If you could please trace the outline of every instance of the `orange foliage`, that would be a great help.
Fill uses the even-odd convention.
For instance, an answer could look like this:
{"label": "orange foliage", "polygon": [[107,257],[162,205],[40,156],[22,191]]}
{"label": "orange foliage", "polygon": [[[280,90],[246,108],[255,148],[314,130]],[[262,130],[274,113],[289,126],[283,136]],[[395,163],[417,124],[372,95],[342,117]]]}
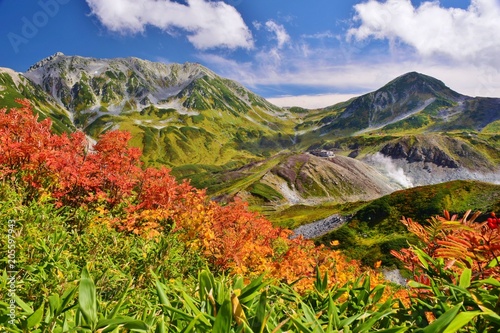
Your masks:
{"label": "orange foliage", "polygon": [[56,135],[50,132],[51,123],[48,118],[38,123],[38,117],[32,113],[29,102],[18,100],[22,107],[18,109],[12,109],[9,113],[4,109],[0,110],[0,179],[9,179],[16,185],[25,189],[29,200],[37,197],[40,192],[49,191],[57,200],[59,205],[78,206],[104,200],[113,206],[129,195],[138,181],[141,171],[139,158],[141,152],[136,148],[126,147],[131,135],[125,132],[112,131],[103,135],[90,152],[85,136],[81,131],[70,134]]}
{"label": "orange foliage", "polygon": [[[470,210],[460,219],[455,215],[451,216],[448,212],[444,210],[444,217],[438,216],[432,218],[427,226],[423,226],[409,218],[403,218],[402,222],[407,226],[408,230],[415,234],[425,245],[424,252],[432,258],[442,258],[444,262],[444,268],[455,272],[459,276],[466,267],[472,269],[472,280],[484,279],[490,277],[500,279],[500,265],[498,261],[500,257],[500,228],[495,224],[496,218],[494,214],[485,222],[476,222],[480,211],[469,217]],[[420,277],[424,267],[415,250],[411,248],[390,252],[404,263],[408,269],[416,273],[420,280],[426,277]],[[438,267],[431,267],[434,271],[438,271]]]}
{"label": "orange foliage", "polygon": [[[43,193],[50,193],[59,205],[95,208],[99,222],[126,232],[152,237],[157,237],[166,232],[178,231],[181,239],[192,248],[201,251],[216,269],[252,276],[264,273],[288,283],[299,281],[295,286],[299,290],[310,288],[314,281],[316,265],[323,272],[328,272],[330,283],[344,283],[362,274],[359,262],[347,261],[340,252],[316,246],[310,241],[300,238],[290,239],[291,231],[275,227],[266,218],[248,210],[247,204],[238,200],[223,207],[208,199],[204,190],[198,190],[186,182],[178,183],[167,168],[141,168],[139,149],[128,147],[129,133],[118,131],[110,131],[102,136],[94,147],[90,148],[83,133],[56,135],[50,132],[51,123],[48,119],[38,122],[27,101],[18,101],[23,106],[18,109],[0,110],[0,179],[24,189],[28,195],[27,200],[31,200]],[[382,280],[379,275],[372,273],[374,285]]]}

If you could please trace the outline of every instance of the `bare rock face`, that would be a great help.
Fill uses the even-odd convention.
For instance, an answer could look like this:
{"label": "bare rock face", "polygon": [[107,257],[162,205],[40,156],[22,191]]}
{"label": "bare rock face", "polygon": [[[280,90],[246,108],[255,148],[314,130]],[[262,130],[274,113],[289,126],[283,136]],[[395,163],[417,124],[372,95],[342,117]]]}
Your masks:
{"label": "bare rock face", "polygon": [[[466,141],[460,138],[433,134],[409,136],[400,138],[388,143],[380,149],[379,153],[366,156],[363,160],[389,177],[400,180],[399,182],[407,187],[425,185],[461,179],[471,179],[496,183],[500,181],[500,171],[493,161],[497,159],[496,155],[492,156],[485,152],[479,150]],[[489,149],[490,153],[497,150]]]}
{"label": "bare rock face", "polygon": [[482,171],[490,170],[494,165],[489,161],[489,157],[483,154],[467,142],[461,139],[447,136],[427,134],[425,135],[406,136],[393,141],[385,145],[380,151],[383,155],[395,159],[403,159],[410,163],[420,162],[433,164],[439,167],[455,169],[461,167],[478,169],[484,169]]}
{"label": "bare rock face", "polygon": [[345,156],[325,157],[320,157],[307,153],[290,156],[270,170],[269,175],[263,178],[263,182],[274,188],[285,197],[292,197],[290,193],[284,192],[293,192],[294,203],[314,204],[322,201],[337,202],[344,202],[373,199],[401,188],[401,186],[390,182],[388,178],[366,163]]}
{"label": "bare rock face", "polygon": [[319,220],[309,224],[303,225],[295,229],[293,234],[291,238],[295,238],[301,236],[307,239],[313,239],[321,236],[331,231],[339,228],[346,223],[348,219],[343,216],[338,214],[334,214],[324,219]]}
{"label": "bare rock face", "polygon": [[394,159],[406,159],[409,163],[420,162],[432,163],[438,166],[450,168],[458,168],[459,166],[456,160],[438,147],[437,146],[425,147],[415,145],[411,146],[405,142],[401,142],[392,143],[385,145],[380,152],[384,155],[392,157]]}

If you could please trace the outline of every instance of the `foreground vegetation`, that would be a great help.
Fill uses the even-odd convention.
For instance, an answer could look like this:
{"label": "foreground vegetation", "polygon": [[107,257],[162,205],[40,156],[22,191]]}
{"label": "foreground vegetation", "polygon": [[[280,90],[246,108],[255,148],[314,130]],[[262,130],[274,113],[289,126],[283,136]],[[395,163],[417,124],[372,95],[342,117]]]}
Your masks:
{"label": "foreground vegetation", "polygon": [[[328,244],[333,240],[340,240],[339,248],[343,250],[353,259],[360,260],[368,266],[373,266],[375,262],[382,260],[382,265],[401,267],[401,263],[390,254],[390,250],[397,250],[407,247],[407,241],[416,242],[416,237],[406,230],[403,224],[399,223],[401,216],[411,217],[422,224],[427,224],[428,217],[439,214],[445,209],[452,209],[459,214],[464,214],[470,209],[480,210],[484,212],[495,211],[500,211],[500,185],[467,180],[458,180],[434,185],[422,186],[395,192],[366,203],[356,203],[355,212],[338,212],[344,215],[352,215],[351,221],[343,226],[316,240],[317,244]],[[487,219],[487,214],[482,214],[481,219]],[[346,204],[343,208],[350,208]],[[331,208],[328,214],[332,214]]]}
{"label": "foreground vegetation", "polygon": [[222,206],[209,200],[203,191],[195,189],[188,182],[178,184],[167,169],[143,168],[139,161],[141,152],[127,146],[128,134],[120,132],[108,132],[93,148],[89,148],[81,134],[57,135],[50,133],[50,121],[38,122],[25,102],[23,108],[0,112],[0,191],[1,247],[8,255],[2,258],[0,284],[5,291],[0,296],[0,328],[7,332],[401,332],[409,331],[436,332],[491,332],[500,330],[500,227],[500,221],[494,216],[483,222],[477,222],[478,216],[466,213],[462,219],[448,215],[433,218],[425,228],[409,219],[402,221],[417,239],[414,246],[393,254],[415,275],[407,289],[385,283],[378,269],[362,267],[358,261],[349,260],[336,248],[339,242],[335,239],[327,246],[317,246],[303,239],[289,239],[290,231],[274,227],[264,217],[249,211],[244,203],[238,201]]}

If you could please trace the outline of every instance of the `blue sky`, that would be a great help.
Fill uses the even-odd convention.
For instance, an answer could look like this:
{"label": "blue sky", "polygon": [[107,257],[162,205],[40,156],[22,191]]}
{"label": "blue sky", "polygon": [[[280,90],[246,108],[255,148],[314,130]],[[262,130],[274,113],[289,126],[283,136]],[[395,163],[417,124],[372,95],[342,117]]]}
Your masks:
{"label": "blue sky", "polygon": [[227,0],[223,1],[190,0],[0,0],[0,66],[23,72],[36,62],[57,52],[96,58],[133,57],[169,63],[199,62],[222,76],[236,80],[278,105],[325,106],[378,88],[395,77],[410,71],[416,71],[437,77],[459,92],[474,96],[500,96],[500,0],[453,0],[432,1],[386,0]]}

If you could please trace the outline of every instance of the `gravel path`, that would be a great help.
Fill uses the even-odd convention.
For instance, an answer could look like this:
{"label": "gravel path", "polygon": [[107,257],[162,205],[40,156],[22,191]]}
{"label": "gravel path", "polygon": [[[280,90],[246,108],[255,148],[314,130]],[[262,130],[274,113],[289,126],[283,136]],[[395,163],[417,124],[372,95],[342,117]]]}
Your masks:
{"label": "gravel path", "polygon": [[306,225],[303,225],[293,230],[294,232],[291,238],[295,238],[301,235],[306,239],[310,239],[314,238],[319,237],[333,230],[338,228],[348,221],[345,217],[338,214],[334,214],[324,219],[313,222]]}

